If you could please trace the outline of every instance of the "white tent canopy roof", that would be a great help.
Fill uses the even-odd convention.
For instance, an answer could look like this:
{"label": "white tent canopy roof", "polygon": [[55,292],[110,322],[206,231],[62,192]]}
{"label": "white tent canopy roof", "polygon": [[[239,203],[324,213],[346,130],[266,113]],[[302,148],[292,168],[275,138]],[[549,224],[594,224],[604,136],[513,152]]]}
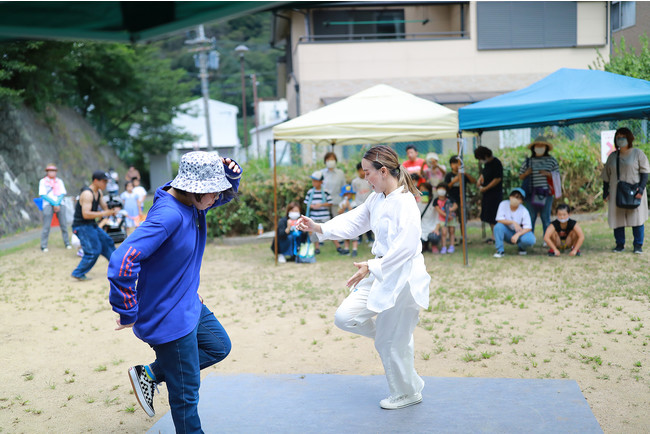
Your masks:
{"label": "white tent canopy roof", "polygon": [[383,84],[379,84],[335,103],[318,109],[273,127],[274,139],[304,144],[325,145],[349,145],[417,141],[451,138],[455,138],[458,132],[458,113],[435,103]]}

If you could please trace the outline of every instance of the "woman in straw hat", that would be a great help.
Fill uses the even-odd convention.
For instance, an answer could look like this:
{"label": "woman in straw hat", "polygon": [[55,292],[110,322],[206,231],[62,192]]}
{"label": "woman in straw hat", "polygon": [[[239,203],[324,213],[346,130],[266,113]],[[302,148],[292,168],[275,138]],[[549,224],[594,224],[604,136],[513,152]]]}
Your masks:
{"label": "woman in straw hat", "polygon": [[358,270],[346,283],[353,290],[336,312],[335,324],[343,330],[373,338],[384,367],[391,395],[379,402],[383,409],[398,409],[421,402],[424,382],[414,369],[414,355],[413,332],[418,321],[419,309],[428,307],[430,277],[426,270],[421,252],[421,237],[420,214],[414,195],[419,193],[405,168],[399,162],[397,154],[388,146],[376,146],[367,151],[363,156],[362,164],[367,180],[374,190],[364,203],[346,213],[341,214],[328,222],[319,224],[304,215],[298,222],[299,229],[317,233],[320,239],[353,239],[371,230],[376,236],[372,251],[376,258],[354,264]]}
{"label": "woman in straw hat", "polygon": [[166,382],[173,421],[178,432],[202,432],[197,409],[201,370],[222,360],[230,353],[231,345],[229,337],[212,312],[206,307],[198,294],[200,269],[206,241],[206,214],[209,209],[228,203],[236,194],[242,172],[238,164],[228,158],[221,158],[217,153],[191,152],[182,156],[178,174],[173,181],[157,189],[152,206],[145,221],[120,246],[111,257],[108,270],[110,285],[109,299],[114,311],[119,314],[117,329],[132,328],[136,336],[151,346],[157,358],[152,364],[132,366],[129,370],[129,375],[137,400],[150,417],[154,416],[153,391],[158,383]]}
{"label": "woman in straw hat", "polygon": [[531,157],[527,158],[521,166],[519,172],[519,178],[527,184],[526,192],[525,205],[529,212],[531,217],[532,231],[534,233],[537,216],[540,215],[543,228],[542,237],[551,221],[551,213],[554,196],[549,184],[549,180],[552,176],[552,172],[559,171],[559,165],[556,159],[548,153],[553,150],[553,145],[546,136],[538,136],[528,147],[531,151]]}

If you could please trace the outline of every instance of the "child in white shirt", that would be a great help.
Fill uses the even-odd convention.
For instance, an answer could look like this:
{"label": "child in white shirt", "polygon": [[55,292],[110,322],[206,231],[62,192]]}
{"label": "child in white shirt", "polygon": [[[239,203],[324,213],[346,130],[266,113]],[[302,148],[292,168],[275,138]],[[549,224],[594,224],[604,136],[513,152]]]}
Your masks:
{"label": "child in white shirt", "polygon": [[494,258],[500,258],[504,256],[504,242],[511,244],[517,244],[520,255],[527,255],[526,249],[534,245],[536,241],[532,228],[530,215],[527,209],[523,204],[526,194],[524,190],[520,188],[515,188],[510,193],[509,200],[505,200],[500,203],[497,212],[494,230],[496,251]]}

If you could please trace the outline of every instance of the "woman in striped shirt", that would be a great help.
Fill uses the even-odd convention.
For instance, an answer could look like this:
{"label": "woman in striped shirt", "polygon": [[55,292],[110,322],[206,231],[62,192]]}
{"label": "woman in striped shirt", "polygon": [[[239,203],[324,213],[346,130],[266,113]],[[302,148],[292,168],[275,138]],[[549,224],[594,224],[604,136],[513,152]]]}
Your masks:
{"label": "woman in striped shirt", "polygon": [[[522,165],[519,172],[519,178],[523,181],[530,176],[528,192],[526,192],[525,205],[530,213],[533,234],[538,213],[542,219],[543,231],[543,235],[550,223],[551,210],[554,197],[551,191],[548,180],[551,176],[552,172],[559,171],[559,165],[556,159],[548,154],[553,148],[553,144],[549,142],[549,139],[543,136],[538,136],[528,147],[531,151],[531,157],[527,158]],[[541,204],[534,202],[534,194],[541,200]]]}

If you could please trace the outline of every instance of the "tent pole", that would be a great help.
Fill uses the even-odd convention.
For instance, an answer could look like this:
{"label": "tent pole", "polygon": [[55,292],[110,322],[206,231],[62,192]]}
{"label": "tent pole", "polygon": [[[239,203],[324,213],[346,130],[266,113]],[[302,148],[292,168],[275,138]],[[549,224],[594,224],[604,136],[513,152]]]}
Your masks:
{"label": "tent pole", "polygon": [[466,267],[468,264],[467,245],[466,222],[467,216],[465,212],[465,196],[464,179],[465,175],[464,162],[464,157],[461,153],[462,131],[459,130],[457,134],[457,155],[461,157],[459,172],[460,180],[459,184],[460,192],[460,215],[462,216],[461,221],[461,234],[463,241],[463,262]]}
{"label": "tent pole", "polygon": [[[485,222],[481,221],[481,223],[482,239],[486,239],[486,227]],[[481,144],[482,131],[479,131],[477,138],[477,147],[483,146]],[[479,177],[481,173],[481,165],[479,161],[477,161],[478,171]]]}
{"label": "tent pole", "polygon": [[276,267],[278,264],[278,245],[279,241],[277,235],[278,220],[277,205],[277,174],[276,149],[276,145],[277,141],[275,138],[273,141],[273,189],[274,211],[274,240],[275,238],[274,247],[275,261]]}

